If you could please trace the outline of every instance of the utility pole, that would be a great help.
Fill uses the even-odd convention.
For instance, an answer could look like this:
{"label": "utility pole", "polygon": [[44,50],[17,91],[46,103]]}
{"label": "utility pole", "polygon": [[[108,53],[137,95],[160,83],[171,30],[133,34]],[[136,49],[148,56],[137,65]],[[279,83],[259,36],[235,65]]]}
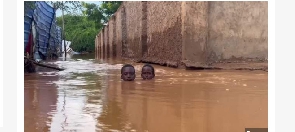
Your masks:
{"label": "utility pole", "polygon": [[67,55],[66,50],[66,46],[65,33],[64,20],[64,3],[62,0],[62,21],[63,27],[63,31],[62,36],[63,34],[64,48],[65,56],[64,60],[66,61],[66,53]]}

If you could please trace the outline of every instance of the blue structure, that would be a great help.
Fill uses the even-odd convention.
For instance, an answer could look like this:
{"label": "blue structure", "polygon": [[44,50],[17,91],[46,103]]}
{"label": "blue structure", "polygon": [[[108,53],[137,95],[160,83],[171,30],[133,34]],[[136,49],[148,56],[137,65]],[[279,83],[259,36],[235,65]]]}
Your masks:
{"label": "blue structure", "polygon": [[31,32],[32,23],[33,19],[34,10],[30,8],[26,10],[24,18],[24,49],[25,49],[27,45],[29,40],[29,36]]}
{"label": "blue structure", "polygon": [[57,26],[56,27],[56,43],[57,43],[60,50],[61,52],[62,46],[62,31],[61,27]]}
{"label": "blue structure", "polygon": [[32,25],[34,22],[34,39],[34,53],[37,58],[35,59],[41,59],[37,56],[40,56],[42,60],[43,59],[46,59],[47,56],[51,54],[58,54],[61,44],[62,40],[61,39],[61,32],[60,27],[57,26],[56,22],[55,9],[45,2],[43,1],[39,1],[35,2],[35,8],[34,10],[30,10],[25,13],[25,32],[24,30],[25,35],[24,46],[26,47],[28,43],[29,37],[30,32],[31,34]]}

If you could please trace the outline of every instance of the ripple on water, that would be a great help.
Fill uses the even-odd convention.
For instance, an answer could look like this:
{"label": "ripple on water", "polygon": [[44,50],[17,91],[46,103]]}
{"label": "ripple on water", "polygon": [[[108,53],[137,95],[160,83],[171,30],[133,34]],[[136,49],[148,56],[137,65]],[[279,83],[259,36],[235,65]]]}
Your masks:
{"label": "ripple on water", "polygon": [[[60,67],[64,67],[65,71],[55,72],[43,72],[30,80],[26,80],[25,109],[25,121],[31,125],[26,125],[27,128],[32,127],[31,131],[35,131],[36,124],[43,128],[40,124],[43,123],[39,118],[49,116],[46,122],[51,131],[93,131],[97,130],[106,131],[146,131],[139,129],[135,129],[134,126],[143,126],[150,131],[158,129],[167,130],[171,132],[186,128],[186,131],[197,131],[199,127],[194,127],[196,122],[213,124],[212,129],[215,128],[223,132],[229,131],[222,128],[228,124],[221,122],[214,121],[226,116],[228,121],[233,123],[231,129],[233,131],[244,129],[239,126],[245,125],[252,126],[258,123],[257,127],[267,127],[267,76],[246,74],[239,72],[228,73],[227,71],[218,73],[209,71],[201,72],[188,71],[164,67],[155,67],[156,77],[153,81],[142,81],[140,76],[137,77],[134,83],[124,83],[129,87],[134,86],[135,88],[125,89],[120,78],[120,70],[123,64],[114,64],[100,63],[90,60],[76,59],[78,60],[58,61],[54,63]],[[134,64],[138,74],[143,64]],[[42,77],[43,75],[48,76],[54,75],[58,77]],[[238,114],[243,120],[235,118]],[[164,123],[160,128],[158,122]],[[228,109],[233,106],[238,107],[234,109]],[[44,87],[48,87],[51,89],[40,89]],[[48,81],[49,78],[56,79]],[[47,105],[52,107],[47,109]],[[213,118],[208,121],[208,117]],[[246,105],[250,107],[242,107]],[[254,112],[258,114],[250,114]]]}

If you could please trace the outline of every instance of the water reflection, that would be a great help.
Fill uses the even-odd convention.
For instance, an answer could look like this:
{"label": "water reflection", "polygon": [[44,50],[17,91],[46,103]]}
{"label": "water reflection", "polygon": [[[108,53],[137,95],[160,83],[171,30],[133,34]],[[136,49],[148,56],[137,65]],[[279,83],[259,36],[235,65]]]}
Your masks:
{"label": "water reflection", "polygon": [[268,114],[267,107],[267,72],[259,71],[189,71],[164,67],[155,65],[156,78],[152,80],[142,80],[139,76],[142,64],[133,63],[135,66],[137,77],[134,82],[123,82],[120,78],[120,69],[123,64],[129,62],[126,60],[122,61],[118,60],[107,60],[99,61],[85,58],[81,59],[77,58],[66,61],[58,61],[53,63],[59,66],[67,68],[66,70],[61,72],[51,71],[45,71],[38,74],[27,74],[25,77],[25,131],[31,132],[36,131],[83,131],[87,132],[104,131],[114,131],[163,132],[167,131],[172,132],[186,132],[190,131],[207,132],[215,132],[244,131],[244,127],[267,127]]}
{"label": "water reflection", "polygon": [[56,108],[57,98],[57,87],[51,82],[58,80],[58,76],[46,76],[48,74],[44,74],[45,76],[44,76],[37,74],[25,74],[26,81],[25,85],[24,96],[24,103],[25,107],[24,112],[25,120],[24,125],[30,127],[25,127],[25,131],[31,131],[31,128],[34,128],[35,131],[49,131],[50,127],[49,123],[52,121],[52,112],[55,112]]}

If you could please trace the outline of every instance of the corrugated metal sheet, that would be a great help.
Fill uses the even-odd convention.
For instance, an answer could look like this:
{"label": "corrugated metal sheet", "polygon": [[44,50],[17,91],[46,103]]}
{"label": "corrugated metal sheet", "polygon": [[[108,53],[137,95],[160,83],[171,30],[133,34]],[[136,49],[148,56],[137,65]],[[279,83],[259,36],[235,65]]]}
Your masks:
{"label": "corrugated metal sheet", "polygon": [[33,15],[34,11],[33,9],[30,9],[26,10],[24,17],[24,51],[27,45],[28,44],[31,26],[33,19]]}
{"label": "corrugated metal sheet", "polygon": [[48,53],[52,53],[57,54],[60,52],[62,40],[61,35],[61,29],[58,25],[57,27],[55,12],[54,8],[50,6],[50,5],[43,1],[39,1],[35,2],[35,9],[33,10],[28,10],[25,14],[25,26],[24,33],[25,37],[24,42],[24,44],[26,48],[29,38],[30,30],[32,26],[32,21],[34,22],[36,34],[34,35],[35,37],[35,54],[41,53],[43,57],[44,56],[46,57]]}
{"label": "corrugated metal sheet", "polygon": [[34,14],[34,20],[36,24],[37,36],[37,46],[36,46],[39,52],[43,54],[45,56],[47,56],[47,49],[49,45],[50,32],[52,24],[52,22],[54,19],[55,12],[53,8],[45,2],[41,1],[40,2],[36,2],[36,8]]}
{"label": "corrugated metal sheet", "polygon": [[50,35],[49,45],[49,49],[51,53],[55,53],[56,54],[60,52],[61,40],[61,32],[60,27],[57,26],[56,19],[54,19],[52,23],[52,25]]}
{"label": "corrugated metal sheet", "polygon": [[57,51],[58,43],[57,45],[57,41],[56,38],[57,40],[56,31],[56,20],[54,19],[52,23],[51,29],[50,32],[49,47],[48,47],[50,51],[51,52],[52,52],[56,53]]}

